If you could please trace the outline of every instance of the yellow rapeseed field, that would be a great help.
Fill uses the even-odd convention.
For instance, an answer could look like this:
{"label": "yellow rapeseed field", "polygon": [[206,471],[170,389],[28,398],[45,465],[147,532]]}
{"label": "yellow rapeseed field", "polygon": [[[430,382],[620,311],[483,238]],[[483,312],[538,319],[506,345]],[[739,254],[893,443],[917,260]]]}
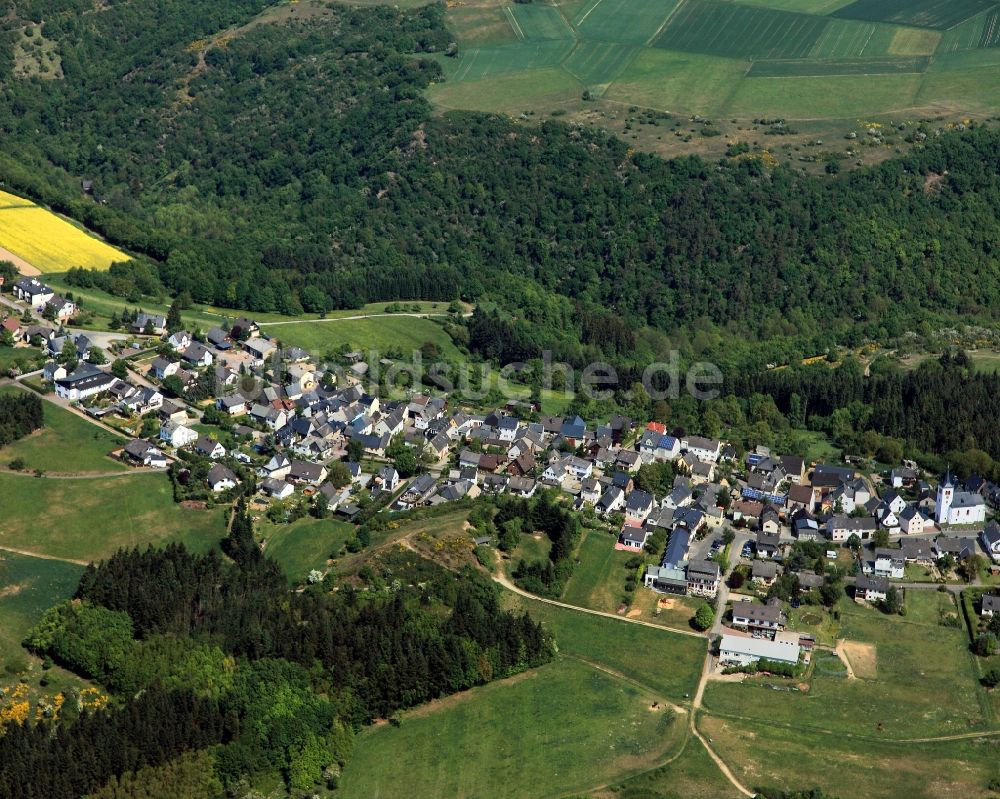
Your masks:
{"label": "yellow rapeseed field", "polygon": [[110,245],[90,235],[52,213],[26,200],[0,191],[0,246],[45,273],[64,272],[75,266],[97,269],[107,269],[112,262],[128,260],[128,256]]}

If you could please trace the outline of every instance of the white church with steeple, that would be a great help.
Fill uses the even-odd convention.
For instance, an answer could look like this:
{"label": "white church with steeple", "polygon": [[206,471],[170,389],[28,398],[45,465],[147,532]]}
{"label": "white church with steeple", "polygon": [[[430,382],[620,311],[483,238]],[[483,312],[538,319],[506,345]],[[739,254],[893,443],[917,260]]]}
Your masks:
{"label": "white church with steeple", "polygon": [[985,521],[986,511],[986,502],[980,494],[961,490],[957,491],[949,470],[945,478],[939,485],[937,490],[935,510],[935,519],[938,525],[951,525],[980,524]]}

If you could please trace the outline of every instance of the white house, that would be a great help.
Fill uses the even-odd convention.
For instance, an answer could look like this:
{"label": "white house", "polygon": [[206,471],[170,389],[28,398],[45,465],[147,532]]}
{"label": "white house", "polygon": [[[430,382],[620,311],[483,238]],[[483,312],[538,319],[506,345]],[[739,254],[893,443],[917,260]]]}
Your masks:
{"label": "white house", "polygon": [[55,291],[43,283],[32,277],[27,277],[14,283],[12,290],[15,297],[20,300],[27,303],[35,310],[39,310],[50,300],[55,296]]}
{"label": "white house", "polygon": [[54,381],[56,395],[61,398],[73,401],[80,401],[108,390],[116,380],[115,376],[88,363],[81,363],[72,373]]}
{"label": "white house", "polygon": [[182,330],[170,335],[168,339],[170,346],[177,350],[181,350],[184,349],[190,345],[192,340],[191,335],[188,331]]}
{"label": "white house", "polygon": [[899,579],[904,577],[905,559],[901,550],[879,548],[875,550],[875,558],[873,566],[873,573],[877,576]]}
{"label": "white house", "polygon": [[695,456],[699,460],[713,463],[717,461],[721,451],[722,445],[720,441],[713,439],[704,438],[699,436],[689,436],[682,439],[680,448]]}
{"label": "white house", "polygon": [[1000,525],[995,520],[991,520],[985,527],[980,536],[981,541],[986,551],[995,562],[1000,562]]}
{"label": "white house", "polygon": [[175,448],[181,448],[194,443],[198,439],[199,435],[196,431],[178,422],[172,421],[166,421],[161,426],[159,435],[160,439],[170,444]]}
{"label": "white house", "polygon": [[221,464],[215,464],[209,469],[206,480],[208,485],[214,493],[218,493],[235,487],[239,482],[237,476],[229,469]]}

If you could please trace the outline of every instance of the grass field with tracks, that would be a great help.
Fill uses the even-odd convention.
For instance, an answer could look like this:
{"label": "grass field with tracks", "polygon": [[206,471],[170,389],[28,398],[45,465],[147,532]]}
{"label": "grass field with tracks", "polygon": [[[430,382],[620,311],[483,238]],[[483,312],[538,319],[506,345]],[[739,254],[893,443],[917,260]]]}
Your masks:
{"label": "grass field with tracks", "polygon": [[662,696],[571,658],[559,658],[556,662],[506,681],[493,683],[405,713],[399,727],[384,725],[367,730],[345,771],[338,792],[344,799],[388,797],[398,793],[400,775],[404,773],[407,794],[422,797],[545,797],[592,790],[626,774],[654,766],[682,745],[686,717],[667,706],[650,709]]}
{"label": "grass field with tracks", "polygon": [[0,546],[60,559],[86,561],[108,557],[120,548],[180,541],[193,550],[203,552],[215,547],[226,531],[225,507],[208,510],[182,507],[174,503],[170,479],[163,473],[124,475],[117,477],[55,479],[0,473]]}
{"label": "grass field with tracks", "polygon": [[443,109],[497,110],[511,114],[587,113],[588,103],[608,103],[598,107],[614,109],[629,106],[684,115],[694,114],[745,119],[776,116],[815,123],[824,120],[848,122],[875,114],[985,114],[1000,105],[1000,83],[995,70],[1000,49],[1000,4],[991,0],[629,0],[595,0],[522,4],[498,0],[470,0],[445,14],[459,46],[458,58],[440,58],[447,78],[429,89],[430,99]]}

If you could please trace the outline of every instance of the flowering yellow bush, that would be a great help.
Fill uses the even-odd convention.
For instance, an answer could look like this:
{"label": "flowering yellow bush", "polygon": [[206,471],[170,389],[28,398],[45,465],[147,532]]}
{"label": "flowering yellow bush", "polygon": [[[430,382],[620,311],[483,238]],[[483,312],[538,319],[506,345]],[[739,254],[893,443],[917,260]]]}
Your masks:
{"label": "flowering yellow bush", "polygon": [[11,723],[22,724],[26,722],[29,715],[30,705],[27,699],[28,687],[26,683],[20,683],[9,693],[5,692],[0,707],[0,729]]}
{"label": "flowering yellow bush", "polygon": [[128,260],[128,256],[110,245],[92,236],[52,213],[25,200],[4,192],[0,192],[0,246],[23,259],[43,273],[64,272],[75,266],[97,269],[107,269],[112,262]]}

